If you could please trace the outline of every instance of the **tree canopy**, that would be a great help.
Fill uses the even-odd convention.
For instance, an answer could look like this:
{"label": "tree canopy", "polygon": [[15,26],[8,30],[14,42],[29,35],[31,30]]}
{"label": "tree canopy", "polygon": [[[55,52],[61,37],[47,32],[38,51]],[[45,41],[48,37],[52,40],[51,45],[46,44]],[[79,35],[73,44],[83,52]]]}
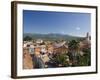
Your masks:
{"label": "tree canopy", "polygon": [[24,41],[28,41],[32,40],[32,37],[28,36],[26,36],[25,38],[24,36]]}

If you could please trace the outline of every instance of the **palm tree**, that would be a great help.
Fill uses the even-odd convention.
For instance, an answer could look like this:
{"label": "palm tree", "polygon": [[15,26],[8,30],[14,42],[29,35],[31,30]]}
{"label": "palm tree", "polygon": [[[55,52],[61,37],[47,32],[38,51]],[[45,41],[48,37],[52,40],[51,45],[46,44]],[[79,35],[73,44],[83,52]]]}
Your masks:
{"label": "palm tree", "polygon": [[79,42],[75,40],[71,40],[73,41],[70,41],[68,45],[69,51],[71,54],[68,56],[71,56],[72,60],[71,58],[72,64],[74,66],[78,65],[78,55],[79,43],[78,45]]}

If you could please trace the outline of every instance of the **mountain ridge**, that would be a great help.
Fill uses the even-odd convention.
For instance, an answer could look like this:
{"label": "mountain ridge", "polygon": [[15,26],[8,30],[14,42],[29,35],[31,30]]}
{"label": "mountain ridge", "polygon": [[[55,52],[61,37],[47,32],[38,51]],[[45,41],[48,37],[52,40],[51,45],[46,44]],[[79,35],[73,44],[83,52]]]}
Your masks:
{"label": "mountain ridge", "polygon": [[83,37],[74,36],[66,34],[54,33],[43,34],[37,33],[24,33],[23,36],[24,37],[28,36],[33,38],[34,39],[48,39],[53,40],[51,39],[59,40],[60,39],[65,40],[69,40],[81,38],[85,38]]}

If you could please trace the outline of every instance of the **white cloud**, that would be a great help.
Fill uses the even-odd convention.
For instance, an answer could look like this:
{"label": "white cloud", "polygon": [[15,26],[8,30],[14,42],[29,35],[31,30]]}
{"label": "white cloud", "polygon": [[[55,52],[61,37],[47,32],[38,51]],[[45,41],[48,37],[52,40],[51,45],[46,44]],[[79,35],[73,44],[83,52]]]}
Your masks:
{"label": "white cloud", "polygon": [[61,31],[61,34],[67,34],[63,31]]}
{"label": "white cloud", "polygon": [[76,30],[80,30],[80,27],[76,27]]}

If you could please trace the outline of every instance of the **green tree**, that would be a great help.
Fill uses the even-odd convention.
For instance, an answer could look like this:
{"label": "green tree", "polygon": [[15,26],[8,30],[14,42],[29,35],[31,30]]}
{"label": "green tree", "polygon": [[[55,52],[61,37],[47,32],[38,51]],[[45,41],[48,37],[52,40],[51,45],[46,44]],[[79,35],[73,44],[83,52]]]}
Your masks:
{"label": "green tree", "polygon": [[23,40],[25,41],[29,41],[33,39],[31,38],[33,37],[27,36],[26,37],[25,36]]}
{"label": "green tree", "polygon": [[87,49],[83,49],[84,55],[80,56],[79,61],[79,65],[82,66],[87,66],[91,65],[91,49],[89,48],[85,48]]}
{"label": "green tree", "polygon": [[60,54],[60,53],[56,55],[53,60],[55,60],[53,61],[57,63],[57,66],[60,66],[58,65],[65,67],[63,66],[68,66],[69,65],[67,59],[69,59],[67,55],[66,54],[66,53],[61,54],[63,53]]}
{"label": "green tree", "polygon": [[73,41],[70,41],[68,45],[69,51],[71,54],[70,55],[72,59],[71,58],[72,64],[74,66],[78,65],[78,52],[79,46],[79,42],[75,40],[71,40]]}
{"label": "green tree", "polygon": [[74,51],[78,50],[79,44],[78,45],[79,42],[75,40],[71,40],[73,41],[70,41],[68,45],[69,49],[69,50]]}

